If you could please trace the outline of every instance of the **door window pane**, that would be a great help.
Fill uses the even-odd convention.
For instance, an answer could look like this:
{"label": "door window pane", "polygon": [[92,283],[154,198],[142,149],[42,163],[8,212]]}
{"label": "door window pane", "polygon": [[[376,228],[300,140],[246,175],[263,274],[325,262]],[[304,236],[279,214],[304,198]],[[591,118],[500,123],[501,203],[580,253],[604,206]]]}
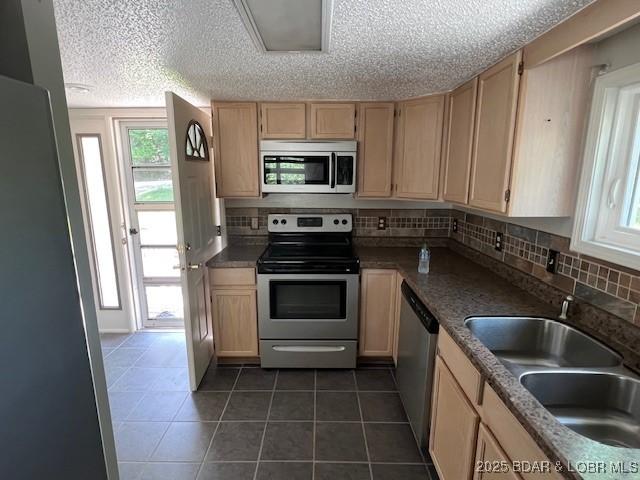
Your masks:
{"label": "door window pane", "polygon": [[161,166],[170,164],[169,156],[168,133],[168,129],[154,128],[147,129],[128,129],[131,156],[132,166]]}
{"label": "door window pane", "polygon": [[136,202],[174,202],[171,171],[169,168],[149,169],[136,169],[133,170],[134,189]]}
{"label": "door window pane", "polygon": [[143,273],[144,277],[179,277],[180,271],[173,267],[179,265],[178,251],[174,248],[151,248],[143,247],[141,250],[142,255]]}
{"label": "door window pane", "polygon": [[175,211],[137,211],[138,218],[140,241],[142,245],[177,245],[177,239]]}
{"label": "door window pane", "polygon": [[149,319],[179,319],[183,318],[183,306],[182,293],[180,285],[145,285],[145,291],[147,300],[148,314]]}
{"label": "door window pane", "polygon": [[108,201],[103,168],[103,162],[99,135],[84,135],[79,137],[79,141],[86,199],[89,215],[91,236],[100,303],[100,309],[120,309],[120,303],[114,254],[108,205]]}
{"label": "door window pane", "polygon": [[269,184],[288,185],[299,185],[310,184],[312,185],[329,184],[329,156],[323,156],[290,157],[280,156],[270,157],[264,156],[264,167],[265,183]]}
{"label": "door window pane", "polygon": [[311,282],[295,281],[270,281],[270,298],[271,317],[275,319],[341,319],[346,317],[346,281],[315,281]]}

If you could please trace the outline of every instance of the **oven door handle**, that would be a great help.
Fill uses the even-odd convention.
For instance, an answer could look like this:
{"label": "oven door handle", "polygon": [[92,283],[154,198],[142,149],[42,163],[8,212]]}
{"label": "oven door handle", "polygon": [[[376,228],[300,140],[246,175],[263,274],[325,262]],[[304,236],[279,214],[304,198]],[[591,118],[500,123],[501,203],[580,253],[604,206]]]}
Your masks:
{"label": "oven door handle", "polygon": [[275,351],[282,352],[307,353],[325,353],[342,352],[346,350],[345,346],[329,346],[315,345],[317,346],[309,345],[276,345],[271,348]]}
{"label": "oven door handle", "polygon": [[330,188],[333,189],[335,188],[336,180],[336,156],[335,152],[331,152],[331,162],[329,174],[330,174]]}

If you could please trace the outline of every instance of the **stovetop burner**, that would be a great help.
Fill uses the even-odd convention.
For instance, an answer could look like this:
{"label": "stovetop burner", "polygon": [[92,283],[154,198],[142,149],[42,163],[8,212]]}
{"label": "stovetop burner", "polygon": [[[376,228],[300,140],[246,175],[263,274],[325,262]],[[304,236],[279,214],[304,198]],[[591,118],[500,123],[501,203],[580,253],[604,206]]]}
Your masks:
{"label": "stovetop burner", "polygon": [[352,215],[341,214],[312,216],[306,215],[269,215],[269,244],[257,262],[258,273],[355,273],[359,273],[359,259],[354,255],[351,235]]}

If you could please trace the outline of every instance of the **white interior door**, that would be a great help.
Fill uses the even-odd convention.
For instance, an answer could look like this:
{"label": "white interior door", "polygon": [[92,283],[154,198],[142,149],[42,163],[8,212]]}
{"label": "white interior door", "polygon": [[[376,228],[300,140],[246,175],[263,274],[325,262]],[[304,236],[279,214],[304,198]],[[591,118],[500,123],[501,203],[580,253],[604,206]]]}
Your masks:
{"label": "white interior door", "polygon": [[184,317],[191,389],[195,391],[214,356],[210,293],[206,261],[222,249],[222,240],[216,233],[218,209],[213,194],[213,163],[208,141],[211,137],[211,117],[171,92],[165,92],[169,137],[170,153],[173,177],[180,274],[184,305]]}

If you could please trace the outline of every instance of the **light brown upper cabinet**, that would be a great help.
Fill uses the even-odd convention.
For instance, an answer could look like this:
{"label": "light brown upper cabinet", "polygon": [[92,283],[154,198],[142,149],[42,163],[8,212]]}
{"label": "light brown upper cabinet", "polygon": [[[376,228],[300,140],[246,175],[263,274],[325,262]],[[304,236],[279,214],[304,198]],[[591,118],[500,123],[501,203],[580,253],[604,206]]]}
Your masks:
{"label": "light brown upper cabinet", "polygon": [[259,197],[259,178],[257,104],[252,102],[241,103],[235,102],[212,102],[213,124],[213,138],[215,157],[216,196],[221,197]]}
{"label": "light brown upper cabinet", "polygon": [[356,109],[356,103],[311,103],[309,107],[310,109],[310,131],[309,138],[314,139],[355,139],[355,133]]}
{"label": "light brown upper cabinet", "polygon": [[395,105],[391,103],[362,103],[359,107],[359,114],[358,137],[359,142],[358,165],[358,184],[357,193],[359,197],[391,197],[393,150],[394,120]]}
{"label": "light brown upper cabinet", "polygon": [[534,68],[528,69],[525,63],[520,86],[518,113],[515,135],[510,189],[511,195],[508,210],[509,216],[574,216],[577,183],[575,178],[579,175],[583,134],[589,105],[592,58],[592,46],[582,46],[555,58]]}
{"label": "light brown upper cabinet", "polygon": [[444,150],[444,173],[443,200],[464,204],[468,203],[469,179],[471,165],[475,112],[478,80],[476,78],[455,89],[448,97],[448,118]]}
{"label": "light brown upper cabinet", "polygon": [[401,198],[430,199],[437,199],[440,168],[444,105],[445,95],[437,95],[401,102],[399,106],[399,115],[397,128],[395,156],[395,196]]}
{"label": "light brown upper cabinet", "polygon": [[306,138],[306,103],[260,103],[260,136],[264,139],[302,139]]}
{"label": "light brown upper cabinet", "polygon": [[560,217],[573,215],[576,183],[585,118],[589,102],[591,71],[591,46],[581,46],[531,69],[521,62],[521,52],[513,54],[481,74],[478,81],[477,104],[470,184],[469,205],[492,212],[525,217]]}
{"label": "light brown upper cabinet", "polygon": [[469,204],[486,210],[505,213],[509,199],[509,191],[514,129],[515,124],[520,76],[518,71],[521,60],[521,52],[518,51],[482,73],[478,80],[478,94],[474,144],[472,162]]}

